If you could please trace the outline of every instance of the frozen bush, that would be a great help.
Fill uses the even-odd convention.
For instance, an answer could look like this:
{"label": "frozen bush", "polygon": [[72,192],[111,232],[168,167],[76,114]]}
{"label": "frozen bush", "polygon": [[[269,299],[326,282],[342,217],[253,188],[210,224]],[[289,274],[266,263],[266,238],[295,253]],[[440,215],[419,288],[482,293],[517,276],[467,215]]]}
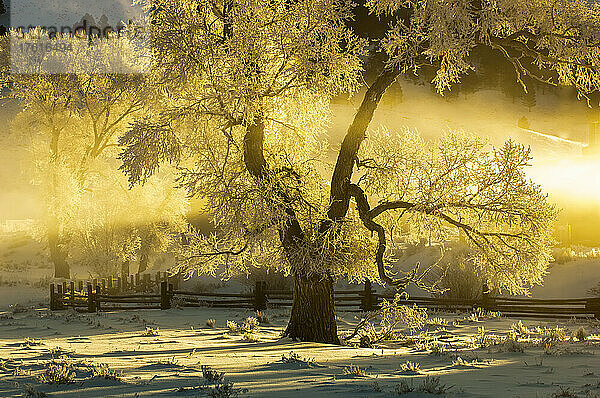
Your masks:
{"label": "frozen bush", "polygon": [[71,367],[67,364],[50,364],[46,370],[39,378],[39,382],[46,384],[68,384],[73,382],[74,376],[74,372],[71,371]]}

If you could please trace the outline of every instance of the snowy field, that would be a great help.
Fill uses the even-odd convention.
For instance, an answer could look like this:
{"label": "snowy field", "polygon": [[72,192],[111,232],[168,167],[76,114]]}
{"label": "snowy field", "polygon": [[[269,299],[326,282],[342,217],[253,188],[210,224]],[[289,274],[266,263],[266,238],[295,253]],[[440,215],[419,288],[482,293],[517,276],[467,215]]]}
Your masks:
{"label": "snowy field", "polygon": [[[245,319],[256,314],[250,311],[201,308],[132,311],[95,314],[82,314],[70,311],[50,312],[42,299],[44,291],[31,288],[29,297],[14,295],[21,287],[4,287],[1,292],[3,307],[0,313],[0,396],[97,397],[223,397],[234,396],[261,397],[384,397],[399,396],[414,397],[437,396],[466,397],[600,397],[600,324],[596,321],[525,321],[519,326],[518,320],[468,314],[429,314],[427,325],[420,331],[405,331],[396,342],[383,344],[375,349],[294,342],[280,337],[289,315],[286,309],[274,309],[263,312],[263,323],[247,334],[241,330]],[[357,322],[357,313],[339,313],[338,325],[342,334],[349,332]],[[68,372],[63,384],[48,384],[52,380],[60,380],[60,375],[51,375],[55,369]],[[224,382],[210,381],[215,372],[224,372]],[[227,321],[237,322],[239,331],[234,331]],[[213,328],[206,324],[209,319],[216,320]],[[228,382],[233,382],[232,390],[225,391]],[[12,296],[12,306],[4,306]]]}

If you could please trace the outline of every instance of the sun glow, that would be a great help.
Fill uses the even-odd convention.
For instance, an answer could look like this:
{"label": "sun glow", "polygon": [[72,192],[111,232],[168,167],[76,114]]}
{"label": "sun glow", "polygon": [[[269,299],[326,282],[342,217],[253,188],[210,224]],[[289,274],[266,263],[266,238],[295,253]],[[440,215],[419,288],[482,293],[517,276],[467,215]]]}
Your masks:
{"label": "sun glow", "polygon": [[567,158],[560,160],[551,162],[535,163],[529,172],[530,177],[552,195],[556,195],[566,198],[570,201],[579,202],[585,202],[591,204],[600,204],[600,158],[584,158],[572,159]]}

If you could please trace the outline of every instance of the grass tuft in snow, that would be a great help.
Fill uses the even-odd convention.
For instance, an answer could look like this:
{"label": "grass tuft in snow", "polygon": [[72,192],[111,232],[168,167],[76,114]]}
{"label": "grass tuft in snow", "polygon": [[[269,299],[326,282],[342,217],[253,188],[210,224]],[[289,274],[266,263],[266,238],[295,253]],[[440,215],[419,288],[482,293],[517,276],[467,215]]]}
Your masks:
{"label": "grass tuft in snow", "polygon": [[212,398],[232,398],[239,397],[243,393],[248,391],[244,389],[235,388],[233,382],[229,381],[225,381],[210,388],[207,392],[207,395]]}
{"label": "grass tuft in snow", "polygon": [[243,332],[250,333],[254,333],[258,331],[259,323],[258,319],[255,317],[249,316],[251,317],[246,318],[241,328]]}
{"label": "grass tuft in snow", "polygon": [[414,391],[414,384],[412,379],[410,386],[407,381],[403,380],[399,382],[401,383],[395,385],[394,390],[395,391],[397,395],[402,395],[407,394]]}
{"label": "grass tuft in snow", "polygon": [[99,365],[95,365],[92,369],[92,378],[102,378],[107,380],[120,381],[122,376],[120,372],[111,369],[109,365],[105,363]]}
{"label": "grass tuft in snow", "polygon": [[366,370],[362,369],[358,366],[353,364],[350,364],[350,365],[343,368],[343,373],[345,376],[356,377],[369,377],[369,375],[366,371]]}
{"label": "grass tuft in snow", "polygon": [[146,327],[144,333],[143,331],[143,336],[149,337],[158,336],[159,334],[159,328],[154,328],[147,326]]}
{"label": "grass tuft in snow", "polygon": [[259,336],[258,335],[258,334],[251,332],[244,332],[244,334],[242,336],[242,340],[248,342],[256,343],[261,341]]}
{"label": "grass tuft in snow", "polygon": [[395,386],[394,390],[397,395],[402,395],[417,391],[435,395],[445,395],[454,386],[448,386],[445,384],[441,384],[440,377],[430,376],[426,376],[419,385],[415,389],[413,379],[409,385],[407,381],[403,380]]}
{"label": "grass tuft in snow", "polygon": [[314,364],[314,359],[312,358],[304,358],[299,355],[300,354],[295,353],[292,351],[290,351],[289,355],[282,354],[282,358],[281,361],[282,363],[293,364],[300,364],[309,365],[309,366]]}
{"label": "grass tuft in snow", "polygon": [[436,326],[445,327],[449,325],[449,321],[446,319],[438,317],[434,317],[436,318],[431,318],[427,320],[426,324],[430,326]]}
{"label": "grass tuft in snow", "polygon": [[24,391],[23,396],[29,398],[43,398],[47,397],[47,394],[43,392],[36,389],[33,385],[29,384],[25,384],[23,385],[23,389]]}
{"label": "grass tuft in snow", "polygon": [[201,368],[204,380],[204,386],[200,387],[210,398],[233,398],[238,397],[243,393],[247,392],[247,389],[237,388],[234,387],[234,383],[224,379],[225,373],[217,371],[210,366],[206,365],[202,365]]}
{"label": "grass tuft in snow", "polygon": [[74,376],[74,372],[71,371],[71,366],[68,364],[50,364],[46,370],[43,374],[39,376],[39,382],[46,384],[68,384],[73,382]]}
{"label": "grass tuft in snow", "polygon": [[237,333],[239,330],[239,326],[236,322],[228,320],[226,324],[229,331],[229,332],[233,333]]}
{"label": "grass tuft in snow", "polygon": [[24,344],[23,342],[22,347],[27,348],[31,348],[31,347],[43,345],[42,341],[41,340],[37,340],[32,338],[26,337],[24,340]]}
{"label": "grass tuft in snow", "polygon": [[212,384],[222,383],[224,379],[224,372],[219,372],[215,370],[210,366],[206,365],[202,365],[201,367],[202,373],[204,379],[207,383]]}
{"label": "grass tuft in snow", "polygon": [[511,336],[507,336],[505,340],[502,345],[502,349],[506,352],[524,353],[525,349],[525,345],[517,340],[512,338]]}
{"label": "grass tuft in snow", "polygon": [[419,374],[421,370],[420,365],[420,364],[416,362],[406,361],[407,362],[400,364],[400,368],[403,373],[412,374]]}
{"label": "grass tuft in snow", "polygon": [[559,391],[555,392],[550,395],[550,398],[577,398],[579,397],[576,393],[571,392],[569,388],[559,387]]}
{"label": "grass tuft in snow", "polygon": [[13,314],[17,314],[24,313],[28,311],[28,308],[22,305],[17,303],[17,304],[12,305],[8,306],[10,307],[10,312]]}
{"label": "grass tuft in snow", "polygon": [[168,358],[167,356],[167,358],[159,360],[157,363],[157,364],[167,366],[171,366],[175,367],[180,365],[174,357]]}
{"label": "grass tuft in snow", "polygon": [[373,383],[371,385],[372,390],[379,393],[383,392],[383,388],[382,387],[377,381],[373,381]]}
{"label": "grass tuft in snow", "polygon": [[426,376],[418,387],[418,391],[422,392],[426,392],[426,393],[439,395],[446,394],[454,386],[448,386],[445,384],[441,384],[440,377]]}
{"label": "grass tuft in snow", "polygon": [[268,315],[263,312],[259,311],[256,311],[256,318],[261,325],[267,325],[271,323],[271,321]]}

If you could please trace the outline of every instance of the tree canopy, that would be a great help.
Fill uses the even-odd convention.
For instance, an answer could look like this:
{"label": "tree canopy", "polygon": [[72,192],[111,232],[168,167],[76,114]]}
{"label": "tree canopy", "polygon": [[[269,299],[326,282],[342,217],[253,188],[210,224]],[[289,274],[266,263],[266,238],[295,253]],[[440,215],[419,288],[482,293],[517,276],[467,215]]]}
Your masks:
{"label": "tree canopy", "polygon": [[[401,287],[420,278],[415,272],[395,281],[386,274],[386,249],[393,221],[400,216],[408,217],[414,229],[443,238],[450,227],[461,229],[469,238],[479,265],[492,284],[521,294],[532,284],[540,282],[549,259],[550,231],[555,212],[540,188],[527,179],[524,172],[529,160],[528,150],[511,141],[497,151],[475,138],[453,133],[445,136],[433,146],[412,133],[373,133],[361,150],[367,126],[381,96],[400,73],[417,72],[423,61],[439,65],[435,83],[441,93],[470,69],[468,54],[475,45],[509,46],[496,37],[524,45],[525,36],[514,34],[525,29],[525,10],[512,7],[517,3],[479,4],[467,1],[409,2],[367,2],[372,13],[389,15],[396,19],[380,46],[389,56],[382,74],[368,89],[363,103],[341,147],[333,175],[324,151],[329,99],[338,92],[354,92],[360,84],[361,61],[368,52],[367,41],[358,38],[344,23],[352,17],[353,5],[342,1],[278,2],[163,2],[149,8],[153,28],[155,81],[165,82],[163,109],[152,109],[152,116],[135,123],[121,141],[127,147],[120,156],[131,183],[142,182],[157,169],[161,161],[177,162],[181,170],[179,181],[192,195],[204,196],[218,232],[214,237],[195,235],[195,248],[180,265],[183,270],[214,272],[219,264],[227,263],[227,276],[253,265],[269,263],[293,274],[347,276],[358,281],[368,276]],[[380,203],[371,209],[368,196],[378,199]],[[358,179],[352,179],[353,169],[361,170]]]}

